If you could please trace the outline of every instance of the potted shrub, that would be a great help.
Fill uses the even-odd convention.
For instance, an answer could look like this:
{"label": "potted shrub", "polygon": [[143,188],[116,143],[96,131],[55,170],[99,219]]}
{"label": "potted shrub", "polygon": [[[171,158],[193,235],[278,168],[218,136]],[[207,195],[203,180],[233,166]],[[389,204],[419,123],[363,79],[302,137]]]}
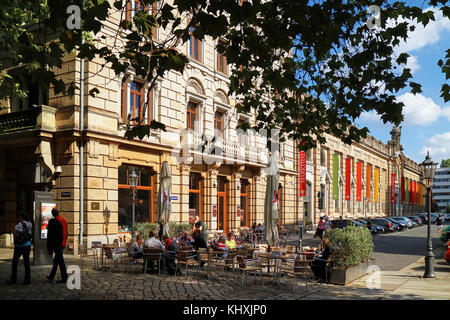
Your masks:
{"label": "potted shrub", "polygon": [[329,239],[331,243],[331,255],[333,263],[330,276],[330,282],[336,284],[342,284],[344,285],[357,279],[366,274],[368,266],[374,262],[370,257],[374,248],[371,232],[366,228],[353,226],[349,226],[342,229],[336,228],[326,232],[325,237]]}

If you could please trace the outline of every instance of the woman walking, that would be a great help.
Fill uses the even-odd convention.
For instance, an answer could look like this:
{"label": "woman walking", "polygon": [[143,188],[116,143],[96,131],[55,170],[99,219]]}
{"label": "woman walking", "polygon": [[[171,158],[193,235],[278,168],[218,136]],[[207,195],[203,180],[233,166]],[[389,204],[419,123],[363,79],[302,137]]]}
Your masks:
{"label": "woman walking", "polygon": [[320,219],[318,223],[317,231],[316,232],[318,236],[322,241],[323,238],[323,234],[326,228],[326,225],[324,221],[323,222],[323,217],[320,217]]}

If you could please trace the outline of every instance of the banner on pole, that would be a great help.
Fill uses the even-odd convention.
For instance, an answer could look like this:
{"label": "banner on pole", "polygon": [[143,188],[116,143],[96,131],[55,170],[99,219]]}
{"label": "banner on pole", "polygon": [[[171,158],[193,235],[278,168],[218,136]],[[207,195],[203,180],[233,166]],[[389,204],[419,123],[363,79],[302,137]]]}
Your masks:
{"label": "banner on pole", "polygon": [[333,198],[334,200],[339,199],[339,158],[339,154],[334,154],[333,157]]}
{"label": "banner on pole", "polygon": [[392,204],[395,203],[395,174],[391,174],[391,202]]}
{"label": "banner on pole", "polygon": [[300,151],[299,164],[299,193],[300,197],[302,197],[306,196],[306,152],[304,151]]}
{"label": "banner on pole", "polygon": [[363,163],[359,162],[357,164],[357,188],[356,201],[361,201],[362,191],[362,183],[361,178],[362,180],[362,164]]}
{"label": "banner on pole", "polygon": [[351,196],[351,158],[347,158],[346,161],[346,165],[345,169],[346,175],[346,181],[345,194],[345,198],[346,200],[350,200]]}
{"label": "banner on pole", "polygon": [[375,168],[374,171],[374,202],[379,202],[379,168]]}

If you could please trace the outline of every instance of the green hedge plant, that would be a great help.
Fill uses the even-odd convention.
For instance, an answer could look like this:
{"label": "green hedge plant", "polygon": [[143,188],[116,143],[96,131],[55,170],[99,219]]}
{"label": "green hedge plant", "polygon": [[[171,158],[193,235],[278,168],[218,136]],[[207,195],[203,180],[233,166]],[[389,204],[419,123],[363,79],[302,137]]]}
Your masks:
{"label": "green hedge plant", "polygon": [[325,237],[329,239],[331,243],[331,253],[335,268],[341,269],[345,269],[359,265],[361,263],[368,261],[373,251],[374,247],[371,233],[368,228],[352,226],[349,226],[342,229],[338,228],[326,232]]}

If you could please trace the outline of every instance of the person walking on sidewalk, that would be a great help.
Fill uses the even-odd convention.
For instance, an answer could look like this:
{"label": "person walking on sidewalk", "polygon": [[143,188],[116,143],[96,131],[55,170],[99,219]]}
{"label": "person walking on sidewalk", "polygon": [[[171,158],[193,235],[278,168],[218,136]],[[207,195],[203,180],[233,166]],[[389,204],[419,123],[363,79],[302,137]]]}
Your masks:
{"label": "person walking on sidewalk", "polygon": [[47,276],[48,280],[52,282],[56,274],[59,265],[61,276],[61,280],[55,281],[58,283],[66,283],[68,277],[64,260],[63,255],[63,251],[66,245],[67,235],[67,221],[59,215],[59,211],[55,208],[52,209],[52,214],[54,218],[49,221],[48,225],[47,244],[47,248],[50,255],[54,254],[53,263],[53,267],[49,276]]}
{"label": "person walking on sidewalk", "polygon": [[30,283],[30,263],[29,258],[31,249],[32,231],[32,224],[24,212],[20,212],[20,220],[15,227],[14,232],[14,251],[12,263],[12,271],[10,280],[6,282],[10,284],[15,284],[17,279],[17,271],[18,261],[22,255],[25,269],[25,278],[23,284],[28,286]]}
{"label": "person walking on sidewalk", "polygon": [[326,230],[330,230],[331,228],[331,222],[329,216],[325,215],[325,218]]}
{"label": "person walking on sidewalk", "polygon": [[316,232],[318,237],[322,240],[323,238],[323,234],[325,230],[326,226],[324,220],[323,222],[323,217],[320,217],[320,220],[319,220]]}
{"label": "person walking on sidewalk", "polygon": [[443,216],[439,215],[436,220],[437,230],[438,235],[440,235],[442,226],[442,217]]}

